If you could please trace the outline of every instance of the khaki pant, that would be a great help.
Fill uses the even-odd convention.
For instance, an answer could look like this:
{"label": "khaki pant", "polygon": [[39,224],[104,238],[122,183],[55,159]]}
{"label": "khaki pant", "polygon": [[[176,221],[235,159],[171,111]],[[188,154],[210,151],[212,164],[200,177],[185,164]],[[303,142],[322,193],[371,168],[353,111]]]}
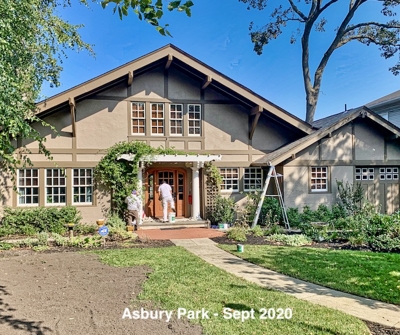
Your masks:
{"label": "khaki pant", "polygon": [[130,226],[131,226],[134,220],[136,220],[136,227],[138,227],[139,221],[139,215],[137,210],[128,210],[127,213],[126,218],[127,216],[127,225]]}

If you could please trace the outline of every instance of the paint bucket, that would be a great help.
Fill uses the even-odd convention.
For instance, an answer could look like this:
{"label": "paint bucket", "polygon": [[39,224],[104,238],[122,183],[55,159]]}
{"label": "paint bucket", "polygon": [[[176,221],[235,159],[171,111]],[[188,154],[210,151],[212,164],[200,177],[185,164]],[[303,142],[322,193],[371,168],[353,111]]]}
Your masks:
{"label": "paint bucket", "polygon": [[219,229],[224,229],[224,224],[220,224],[218,225]]}
{"label": "paint bucket", "polygon": [[173,222],[171,223],[175,222],[175,214],[176,213],[173,212],[169,213],[169,222]]}
{"label": "paint bucket", "polygon": [[243,252],[244,250],[244,245],[241,244],[237,244],[237,252]]}

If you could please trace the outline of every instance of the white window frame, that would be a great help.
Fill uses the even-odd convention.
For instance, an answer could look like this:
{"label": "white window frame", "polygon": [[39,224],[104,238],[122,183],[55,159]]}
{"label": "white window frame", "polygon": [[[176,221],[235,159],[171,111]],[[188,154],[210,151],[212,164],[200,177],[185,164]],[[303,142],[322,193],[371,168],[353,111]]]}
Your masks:
{"label": "white window frame", "polygon": [[310,168],[310,192],[312,193],[329,192],[329,170],[327,166],[313,166],[311,167]]}
{"label": "white window frame", "polygon": [[[184,132],[183,125],[183,105],[181,104],[170,104],[170,135],[173,136],[183,136],[183,130]],[[180,128],[181,129],[181,133],[174,132],[171,130],[175,129],[175,131]],[[179,123],[180,120],[180,126],[176,125],[177,124],[173,125],[173,121],[175,123]],[[176,115],[180,113],[181,117],[179,119]],[[181,108],[179,109],[181,110],[177,110],[177,107]],[[175,117],[173,117],[173,113],[175,113]]]}
{"label": "white window frame", "polygon": [[[187,108],[188,114],[188,135],[191,136],[201,136],[202,131],[201,127],[202,113],[201,108],[201,104],[188,104]],[[196,133],[197,128],[198,129],[198,133]],[[197,112],[196,108],[198,108]],[[193,108],[193,110],[190,109]],[[198,125],[195,124],[198,123]],[[193,133],[190,132],[193,131]]]}
{"label": "white window frame", "polygon": [[[151,121],[151,135],[162,136],[164,135],[165,123],[165,117],[164,104],[162,103],[151,103],[150,105]],[[154,130],[154,129],[158,130],[155,133]],[[159,132],[160,128],[162,132]],[[155,113],[155,116],[152,114]]]}
{"label": "white window frame", "polygon": [[[146,134],[146,106],[144,102],[132,102],[131,105],[131,133],[132,135],[136,135],[145,136]],[[134,126],[138,131],[143,128],[143,132],[134,132]],[[137,106],[137,110],[134,110],[133,106]],[[134,116],[134,114],[136,111],[138,115]],[[137,120],[137,124],[135,126],[134,124]],[[143,114],[143,116],[140,115]]]}
{"label": "white window frame", "polygon": [[[40,198],[40,191],[39,186],[40,182],[39,175],[39,170],[32,168],[30,169],[22,169],[18,170],[18,201],[17,199],[18,206],[39,206]],[[26,199],[29,198],[30,198],[31,202],[27,204]],[[35,196],[37,198],[37,202],[32,202]],[[25,199],[22,203],[21,204],[21,199]],[[28,189],[29,191],[30,194],[27,194]]]}
{"label": "white window frame", "polygon": [[[93,192],[94,188],[93,183],[93,168],[72,168],[72,203],[75,205],[92,205],[94,196]],[[85,201],[80,201],[82,195],[85,197]],[[90,194],[91,202],[86,200]],[[90,176],[87,175],[88,171],[90,171]],[[78,171],[78,175],[76,175],[75,171]],[[78,201],[75,200],[78,195]],[[90,178],[90,183],[87,182]]]}
{"label": "white window frame", "polygon": [[[66,206],[67,190],[65,171],[61,169],[45,169],[45,204],[48,206]],[[54,202],[55,197],[58,197],[59,202]],[[64,202],[59,201],[63,195],[64,199]],[[47,193],[51,190],[51,194]],[[64,192],[61,190],[64,189]],[[51,202],[48,200],[51,199]]]}
{"label": "white window frame", "polygon": [[[224,192],[238,192],[239,190],[239,170],[241,170],[237,167],[230,167],[228,168],[221,168],[219,169],[220,175],[221,175],[223,180],[220,186],[221,186],[221,191]],[[233,185],[234,187],[228,188],[228,187]]]}
{"label": "white window frame", "polygon": [[263,186],[263,173],[262,168],[258,167],[250,167],[244,169],[243,182],[243,190],[246,191],[257,191],[262,190]]}

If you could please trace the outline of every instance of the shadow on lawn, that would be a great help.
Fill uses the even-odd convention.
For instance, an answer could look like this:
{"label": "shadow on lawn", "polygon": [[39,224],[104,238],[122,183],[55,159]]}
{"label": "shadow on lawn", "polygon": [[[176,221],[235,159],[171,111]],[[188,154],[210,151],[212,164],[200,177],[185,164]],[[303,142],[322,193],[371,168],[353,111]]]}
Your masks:
{"label": "shadow on lawn", "polygon": [[5,286],[0,286],[0,325],[6,325],[20,331],[24,331],[28,334],[39,335],[43,335],[53,333],[52,329],[47,327],[43,327],[41,321],[30,321],[22,319],[15,318],[12,312],[16,312],[16,309],[11,307],[9,304],[4,301],[4,296],[10,296],[11,294],[7,291]]}

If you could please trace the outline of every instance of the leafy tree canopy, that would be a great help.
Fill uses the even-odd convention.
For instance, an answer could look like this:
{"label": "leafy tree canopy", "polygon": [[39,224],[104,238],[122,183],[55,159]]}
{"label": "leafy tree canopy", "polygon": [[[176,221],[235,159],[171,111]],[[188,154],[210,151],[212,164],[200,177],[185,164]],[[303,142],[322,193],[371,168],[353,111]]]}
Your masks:
{"label": "leafy tree canopy", "polygon": [[[357,41],[366,45],[376,45],[381,52],[381,56],[387,59],[392,57],[399,53],[400,45],[400,21],[395,19],[400,0],[382,0],[378,1],[366,0],[347,0],[347,6],[345,1],[333,0],[326,1],[316,0],[303,0],[295,1],[291,0],[274,2],[266,0],[238,0],[248,5],[248,9],[253,8],[262,11],[269,9],[269,22],[260,28],[255,28],[254,23],[250,24],[250,34],[254,47],[254,51],[260,55],[267,44],[281,35],[285,27],[290,26],[294,29],[289,43],[295,43],[297,38],[301,36],[303,81],[306,93],[306,122],[313,122],[321,86],[322,76],[329,59],[334,51],[352,41]],[[328,26],[326,17],[329,13],[335,22],[332,37],[328,42],[328,46],[322,55],[315,71],[311,75],[309,58],[310,48],[310,39],[313,32],[325,32]],[[374,16],[376,20],[358,21],[360,16],[356,15],[364,9]],[[394,75],[400,74],[400,60],[390,68]]]}
{"label": "leafy tree canopy", "polygon": [[166,28],[170,25],[161,26],[159,21],[165,13],[164,5],[167,3],[166,7],[168,11],[176,10],[180,12],[184,12],[187,16],[191,17],[191,7],[195,4],[190,0],[184,2],[180,1],[169,1],[157,0],[154,5],[152,0],[103,0],[101,3],[104,9],[110,3],[115,4],[114,13],[118,12],[120,19],[128,15],[130,7],[140,20],[144,20],[156,27],[160,34],[172,36]]}
{"label": "leafy tree canopy", "polygon": [[[0,107],[0,162],[2,170],[10,170],[14,172],[17,167],[31,162],[25,157],[29,150],[25,148],[17,158],[15,151],[20,141],[24,139],[30,139],[38,142],[40,151],[49,157],[50,153],[45,149],[44,140],[36,130],[31,126],[34,121],[47,125],[35,115],[37,109],[35,104],[40,95],[42,83],[46,81],[55,86],[59,85],[58,79],[61,69],[62,57],[66,49],[80,50],[85,49],[91,52],[91,47],[82,41],[78,33],[80,26],[69,24],[56,15],[56,8],[61,5],[56,0],[26,0],[22,1],[0,1]],[[68,1],[64,1],[63,5],[68,5]]]}

